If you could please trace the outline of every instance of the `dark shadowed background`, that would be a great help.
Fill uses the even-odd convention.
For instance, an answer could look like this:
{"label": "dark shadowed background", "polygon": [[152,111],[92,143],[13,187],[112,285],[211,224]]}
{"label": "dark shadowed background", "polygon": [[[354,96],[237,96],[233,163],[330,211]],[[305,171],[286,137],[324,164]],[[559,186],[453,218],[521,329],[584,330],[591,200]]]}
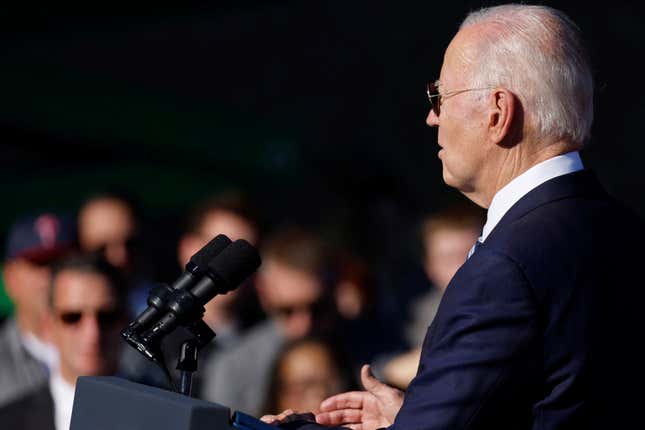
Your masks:
{"label": "dark shadowed background", "polygon": [[[331,240],[365,256],[373,262],[407,258],[413,251],[414,221],[422,214],[463,198],[442,183],[435,132],[424,124],[428,106],[424,89],[426,81],[438,77],[443,52],[467,11],[495,2],[455,1],[237,1],[183,2],[173,6],[151,6],[99,1],[80,5],[25,2],[4,7],[1,13],[0,70],[0,189],[4,210],[0,211],[0,234],[4,235],[10,222],[19,214],[47,208],[73,212],[81,200],[93,191],[116,186],[131,191],[141,200],[149,246],[158,251],[160,261],[171,261],[180,220],[186,207],[211,192],[235,186],[251,194],[268,227],[294,222],[321,229]],[[645,216],[642,130],[645,114],[641,60],[645,38],[643,7],[620,1],[607,2],[569,1],[543,3],[563,9],[579,24],[589,44],[597,83],[596,114],[593,138],[582,157],[611,192]]]}

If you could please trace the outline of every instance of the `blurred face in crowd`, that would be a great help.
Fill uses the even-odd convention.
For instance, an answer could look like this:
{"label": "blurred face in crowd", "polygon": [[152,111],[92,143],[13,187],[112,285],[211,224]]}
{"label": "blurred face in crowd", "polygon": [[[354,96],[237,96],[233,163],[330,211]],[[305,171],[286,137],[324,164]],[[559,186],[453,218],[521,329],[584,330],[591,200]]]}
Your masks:
{"label": "blurred face in crowd", "polygon": [[196,232],[187,233],[182,238],[179,245],[178,254],[180,266],[184,266],[195,253],[204,246],[212,239],[219,234],[224,234],[234,241],[238,239],[244,239],[253,244],[257,242],[257,233],[255,228],[249,222],[233,213],[221,210],[215,210],[205,216],[201,225]]}
{"label": "blurred face in crowd", "polygon": [[205,217],[201,230],[201,238],[203,242],[202,246],[218,234],[224,234],[234,241],[238,239],[244,239],[253,244],[257,242],[257,233],[253,225],[243,218],[231,212],[220,210],[215,210]]}
{"label": "blurred face in crowd", "polygon": [[131,246],[136,227],[134,215],[129,207],[123,202],[114,198],[103,198],[92,201],[83,208],[79,214],[78,225],[78,233],[80,246],[85,251],[102,251],[106,260],[116,267],[123,270],[129,269],[132,263]]}
{"label": "blurred face in crowd", "polygon": [[432,284],[441,290],[445,290],[448,284],[456,272],[466,260],[468,252],[477,239],[479,234],[479,230],[475,228],[450,228],[446,227],[427,234],[424,240],[425,255],[424,266],[426,273]]}
{"label": "blurred face in crowd", "polygon": [[[444,182],[467,195],[480,188],[481,177],[486,165],[486,146],[487,114],[484,103],[478,102],[478,97],[487,94],[483,91],[469,91],[441,97],[440,112],[439,116],[431,109],[426,120],[427,124],[438,128],[439,157],[442,161]],[[472,67],[470,62],[473,58],[476,46],[472,31],[476,31],[477,26],[473,26],[459,32],[447,48],[439,79],[439,93],[442,94],[472,88],[468,78]]]}
{"label": "blurred face in crowd", "polygon": [[41,335],[42,321],[47,310],[47,297],[51,271],[49,265],[37,264],[26,259],[18,258],[5,263],[3,270],[3,274],[6,290],[16,307],[16,317],[22,329],[31,332],[36,335]]}
{"label": "blurred face in crowd", "polygon": [[116,371],[120,342],[119,328],[125,323],[124,315],[118,304],[114,291],[110,286],[107,278],[100,274],[73,270],[62,270],[53,281],[53,293],[51,306],[52,332],[53,341],[59,352],[60,360],[60,372],[64,379],[73,384],[78,376],[86,375],[111,375]]}
{"label": "blurred face in crowd", "polygon": [[296,411],[308,411],[317,412],[322,401],[328,397],[345,390],[336,364],[328,349],[322,344],[314,342],[307,342],[292,349],[280,360],[277,370],[278,383],[276,396],[277,410],[281,411],[290,408]]}
{"label": "blurred face in crowd", "polygon": [[[234,241],[238,239],[244,239],[253,244],[257,241],[257,233],[253,225],[241,217],[231,212],[220,210],[215,210],[206,215],[198,231],[185,234],[180,241],[178,249],[179,262],[182,267],[189,261],[191,257],[212,239],[219,234],[224,234]],[[228,309],[237,294],[236,289],[223,295],[219,295],[205,305],[205,311],[204,320],[214,329],[227,318]]]}
{"label": "blurred face in crowd", "polygon": [[320,305],[323,289],[320,280],[314,275],[301,270],[295,269],[281,262],[268,258],[263,264],[258,274],[257,285],[260,300],[266,312],[273,316],[282,328],[286,337],[291,340],[304,337],[312,331]]}

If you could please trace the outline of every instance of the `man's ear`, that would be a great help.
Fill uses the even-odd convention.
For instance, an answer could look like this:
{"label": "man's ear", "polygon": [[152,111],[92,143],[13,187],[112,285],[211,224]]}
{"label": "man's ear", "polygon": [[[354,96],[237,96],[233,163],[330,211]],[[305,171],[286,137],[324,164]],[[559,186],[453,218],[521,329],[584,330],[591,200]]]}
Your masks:
{"label": "man's ear", "polygon": [[488,128],[491,141],[495,144],[512,144],[515,140],[513,136],[516,130],[515,126],[518,120],[519,101],[513,93],[504,88],[498,87],[493,90],[489,99],[489,104],[490,110]]}

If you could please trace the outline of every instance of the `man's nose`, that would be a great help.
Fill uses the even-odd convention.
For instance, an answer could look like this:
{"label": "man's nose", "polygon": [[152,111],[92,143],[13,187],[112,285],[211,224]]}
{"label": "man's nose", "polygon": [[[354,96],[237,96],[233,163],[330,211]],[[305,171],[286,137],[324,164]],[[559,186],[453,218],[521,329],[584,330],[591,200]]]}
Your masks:
{"label": "man's nose", "polygon": [[93,343],[98,343],[101,336],[101,327],[96,314],[83,316],[82,323],[82,331],[83,341]]}
{"label": "man's nose", "polygon": [[435,113],[433,109],[430,109],[426,119],[426,124],[431,127],[437,127],[439,124],[439,119],[437,115]]}

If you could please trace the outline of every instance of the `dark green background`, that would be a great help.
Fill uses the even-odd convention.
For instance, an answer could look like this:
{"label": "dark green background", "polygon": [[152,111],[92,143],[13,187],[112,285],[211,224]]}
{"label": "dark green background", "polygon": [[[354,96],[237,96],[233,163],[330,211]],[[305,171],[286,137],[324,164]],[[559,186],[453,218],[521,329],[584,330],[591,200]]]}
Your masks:
{"label": "dark green background", "polygon": [[[442,185],[435,132],[423,124],[428,106],[424,91],[425,82],[438,76],[443,51],[467,11],[492,2],[372,1],[311,1],[184,2],[179,6],[94,2],[90,5],[21,3],[4,9],[1,16],[0,67],[0,193],[5,207],[0,213],[0,231],[4,233],[10,222],[21,213],[48,208],[72,211],[86,194],[116,184],[141,197],[148,234],[154,247],[165,249],[169,260],[182,213],[197,199],[219,189],[238,186],[254,198],[269,228],[292,221],[322,229],[330,239],[376,260],[405,255],[417,216],[463,197]],[[598,5],[584,1],[543,2],[565,10],[580,26],[589,44],[598,88],[593,138],[583,157],[611,192],[645,215],[642,129],[644,112],[641,59],[645,37],[642,7],[619,1]]]}

